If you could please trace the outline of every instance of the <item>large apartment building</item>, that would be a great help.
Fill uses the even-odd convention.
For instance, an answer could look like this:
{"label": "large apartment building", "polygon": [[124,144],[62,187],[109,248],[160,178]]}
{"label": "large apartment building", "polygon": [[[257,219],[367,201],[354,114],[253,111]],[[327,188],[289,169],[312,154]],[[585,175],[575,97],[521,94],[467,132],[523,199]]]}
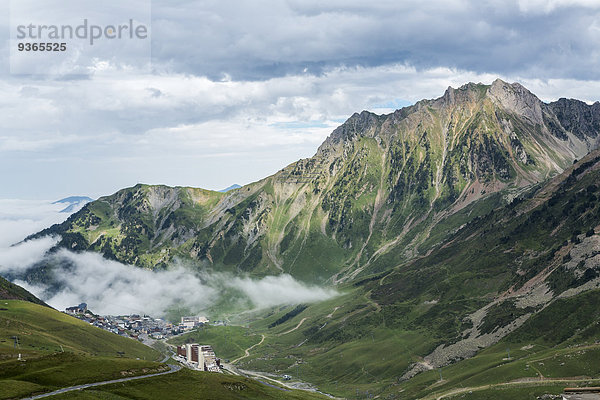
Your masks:
{"label": "large apartment building", "polygon": [[177,355],[184,358],[189,363],[197,365],[197,368],[203,371],[216,372],[222,372],[221,369],[220,359],[216,357],[211,345],[202,345],[195,343],[177,346]]}

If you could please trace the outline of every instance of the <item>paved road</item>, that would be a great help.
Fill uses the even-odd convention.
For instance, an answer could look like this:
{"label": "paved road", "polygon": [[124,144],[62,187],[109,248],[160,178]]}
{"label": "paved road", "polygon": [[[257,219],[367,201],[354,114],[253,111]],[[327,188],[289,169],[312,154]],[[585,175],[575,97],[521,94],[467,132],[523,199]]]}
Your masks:
{"label": "paved road", "polygon": [[256,380],[259,382],[264,385],[277,389],[283,391],[290,391],[289,389],[281,388],[283,387],[273,385],[269,383],[265,382],[261,380]]}
{"label": "paved road", "polygon": [[[309,384],[301,381],[290,383],[282,382],[264,375],[255,371],[241,370],[237,369],[235,374],[252,378],[265,385],[274,387],[280,390],[290,391],[286,389],[301,390],[313,393],[318,393],[328,397],[332,399],[343,400],[343,399],[331,395],[327,393],[322,392],[313,387]],[[267,383],[264,381],[269,381],[282,386],[285,388],[278,387]],[[259,379],[257,378],[265,379],[263,380]]]}
{"label": "paved road", "polygon": [[169,364],[170,370],[168,371],[146,375],[119,379],[107,381],[93,383],[74,386],[35,396],[22,399],[25,400],[31,400],[43,398],[72,391],[85,389],[87,388],[111,384],[124,382],[158,376],[169,374],[179,371],[182,367],[178,365],[173,365]]}

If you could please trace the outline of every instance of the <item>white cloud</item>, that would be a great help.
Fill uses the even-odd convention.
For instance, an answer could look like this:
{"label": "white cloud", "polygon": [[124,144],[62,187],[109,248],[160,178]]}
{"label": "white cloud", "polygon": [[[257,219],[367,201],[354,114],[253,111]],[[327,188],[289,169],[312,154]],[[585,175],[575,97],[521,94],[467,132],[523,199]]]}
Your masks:
{"label": "white cloud", "polygon": [[0,253],[4,249],[23,240],[27,236],[37,232],[53,224],[62,222],[67,218],[69,214],[59,212],[66,207],[64,204],[54,204],[50,201],[4,199],[0,199]]}
{"label": "white cloud", "polygon": [[[441,95],[448,85],[459,86],[469,81],[490,82],[497,77],[522,82],[545,100],[566,96],[591,101],[598,100],[600,50],[599,3],[591,0],[433,1],[383,1],[367,3],[359,1],[258,1],[247,3],[154,0],[153,5],[153,72],[119,68],[111,54],[98,53],[96,65],[84,79],[58,79],[0,74],[0,180],[0,197],[55,196],[73,190],[97,197],[140,182],[200,186],[213,189],[258,180],[297,159],[310,156],[335,125],[359,111],[391,112],[384,104],[406,104]],[[3,4],[0,9],[8,16],[8,6]]]}
{"label": "white cloud", "polygon": [[[166,270],[152,271],[105,259],[97,253],[74,253],[63,249],[50,257],[53,265],[52,275],[54,280],[53,285],[60,284],[61,290],[55,294],[44,282],[33,285],[21,280],[15,281],[58,310],[84,301],[95,313],[108,314],[146,313],[156,316],[164,316],[168,310],[179,308],[201,313],[222,301],[225,295],[230,300],[237,299],[240,306],[257,309],[279,305],[322,301],[337,295],[336,290],[303,284],[289,275],[269,276],[259,279],[237,277],[224,273],[200,272],[192,267],[176,263]],[[10,264],[0,264],[0,273],[10,272],[17,275],[34,262],[42,260],[43,251],[52,240],[42,239],[21,244],[19,252],[2,254],[0,261],[7,260]],[[21,270],[10,267],[20,262]],[[233,289],[235,294],[223,291],[227,288]],[[24,250],[29,250],[28,256],[24,257]]]}
{"label": "white cloud", "polygon": [[[108,72],[95,75],[89,80],[61,82],[4,82],[5,91],[16,96],[36,96],[31,105],[27,97],[20,100],[21,120],[13,124],[14,107],[0,105],[0,119],[8,124],[0,133],[0,176],[6,184],[0,188],[0,197],[46,193],[57,196],[72,190],[94,196],[105,195],[140,182],[195,186],[218,189],[236,182],[243,184],[263,178],[295,160],[313,155],[317,147],[334,128],[353,113],[365,109],[380,113],[393,111],[393,107],[382,107],[382,104],[411,104],[421,99],[441,96],[448,86],[456,87],[470,81],[490,83],[499,75],[491,73],[479,73],[441,67],[421,70],[402,63],[373,67],[334,67],[320,75],[298,74],[258,81],[215,81],[202,77],[173,73],[158,75]],[[504,80],[521,82],[545,101],[564,96],[590,101],[598,101],[600,82],[569,79],[544,79],[500,75]],[[43,104],[49,112],[36,112],[37,106]]]}
{"label": "white cloud", "polygon": [[338,293],[334,290],[329,288],[323,288],[316,286],[309,286],[298,281],[289,275],[285,274],[277,276],[268,276],[260,280],[238,277],[228,278],[226,285],[241,291],[246,295],[257,308],[264,308],[284,304],[295,304],[320,301],[334,297]]}
{"label": "white cloud", "polygon": [[576,7],[580,7],[592,9],[600,9],[600,3],[596,0],[518,0],[519,9],[524,12],[529,13],[549,13],[561,8]]}
{"label": "white cloud", "polygon": [[7,248],[0,248],[0,272],[4,274],[9,273],[13,274],[25,271],[34,263],[42,259],[46,252],[58,242],[57,238],[45,237],[44,238],[23,243]]}
{"label": "white cloud", "polygon": [[63,309],[79,302],[86,302],[93,311],[103,314],[146,313],[153,315],[163,315],[166,310],[175,305],[200,310],[211,305],[217,294],[215,289],[202,283],[201,279],[190,271],[180,267],[165,271],[154,272],[105,259],[95,253],[73,253],[62,249],[56,257],[69,262],[53,272],[54,276],[64,287],[59,293],[46,297],[40,287],[32,289],[39,294],[51,305],[59,309]]}

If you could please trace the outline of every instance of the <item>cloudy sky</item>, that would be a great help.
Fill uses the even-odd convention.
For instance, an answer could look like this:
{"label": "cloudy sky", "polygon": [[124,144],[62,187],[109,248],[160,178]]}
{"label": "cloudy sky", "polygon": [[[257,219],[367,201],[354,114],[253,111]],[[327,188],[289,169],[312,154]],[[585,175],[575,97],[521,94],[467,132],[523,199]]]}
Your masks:
{"label": "cloudy sky", "polygon": [[[272,173],[296,159],[311,156],[329,133],[354,112],[366,109],[382,114],[424,98],[439,97],[449,85],[456,87],[469,81],[489,83],[497,77],[521,82],[546,102],[567,96],[591,102],[600,100],[600,2],[596,0],[418,1],[289,0],[219,1],[153,0],[151,4],[151,69],[127,65],[99,45],[94,66],[83,75],[18,75],[10,72],[10,10],[8,0],[0,2],[0,111],[0,199],[56,199],[70,195],[100,196],[140,182],[185,185],[219,189],[234,183],[245,184]],[[119,9],[114,18],[127,18]]]}

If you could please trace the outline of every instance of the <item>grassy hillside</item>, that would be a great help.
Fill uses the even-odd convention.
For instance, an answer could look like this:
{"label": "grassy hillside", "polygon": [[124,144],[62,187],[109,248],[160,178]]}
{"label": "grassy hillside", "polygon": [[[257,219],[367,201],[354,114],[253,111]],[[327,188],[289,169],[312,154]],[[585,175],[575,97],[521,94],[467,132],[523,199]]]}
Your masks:
{"label": "grassy hillside", "polygon": [[[0,398],[13,398],[33,393],[51,391],[59,388],[78,384],[144,374],[164,370],[165,366],[155,361],[162,357],[153,349],[133,340],[121,337],[91,326],[84,322],[50,308],[25,301],[13,300],[0,300]],[[17,359],[20,353],[22,360]]]}
{"label": "grassy hillside", "polygon": [[[156,360],[160,358],[160,354],[154,350],[134,340],[116,335],[90,325],[78,319],[49,308],[23,301],[8,300],[0,302],[0,326],[2,326],[0,348],[3,353],[13,353],[20,352],[28,355],[37,355],[61,352],[68,352],[83,355],[103,356],[110,357],[123,356],[129,358],[138,358],[150,360]],[[14,349],[13,336],[19,336],[19,349]]]}
{"label": "grassy hillside", "polygon": [[[0,399],[11,399],[80,384],[148,374],[167,370],[167,366],[151,360],[162,358],[156,351],[130,339],[120,337],[93,327],[79,320],[49,308],[23,301],[7,300],[0,302],[0,389]],[[209,373],[199,373],[186,370],[174,374],[127,383],[102,387],[56,397],[61,398],[104,398],[175,399],[198,398],[296,399],[317,399],[325,397],[304,392],[274,388],[256,381],[240,377]],[[231,334],[232,339],[242,335],[239,327],[227,327],[225,334]],[[198,339],[212,340],[219,335],[206,331],[207,336]],[[15,348],[13,336],[18,336],[19,346]],[[20,353],[22,360],[16,359]]]}
{"label": "grassy hillside", "polygon": [[35,393],[47,392],[74,385],[148,374],[165,371],[168,367],[160,363],[128,358],[115,358],[84,356],[71,353],[56,353],[32,358],[26,355],[23,357],[24,361],[13,359],[6,361],[0,361],[0,399],[10,399]]}
{"label": "grassy hillside", "polygon": [[[521,327],[491,347],[482,351],[473,358],[442,368],[442,382],[437,370],[425,372],[409,381],[402,382],[396,387],[389,387],[385,392],[391,394],[401,392],[409,398],[429,398],[430,394],[450,393],[459,388],[468,388],[465,392],[475,390],[489,393],[466,398],[492,398],[494,392],[501,398],[510,398],[508,394],[545,393],[560,393],[565,386],[597,386],[600,381],[600,365],[597,361],[600,356],[600,315],[594,306],[600,298],[600,290],[594,290],[572,298],[558,300],[539,313],[532,317]],[[538,386],[551,386],[543,388]]]}

